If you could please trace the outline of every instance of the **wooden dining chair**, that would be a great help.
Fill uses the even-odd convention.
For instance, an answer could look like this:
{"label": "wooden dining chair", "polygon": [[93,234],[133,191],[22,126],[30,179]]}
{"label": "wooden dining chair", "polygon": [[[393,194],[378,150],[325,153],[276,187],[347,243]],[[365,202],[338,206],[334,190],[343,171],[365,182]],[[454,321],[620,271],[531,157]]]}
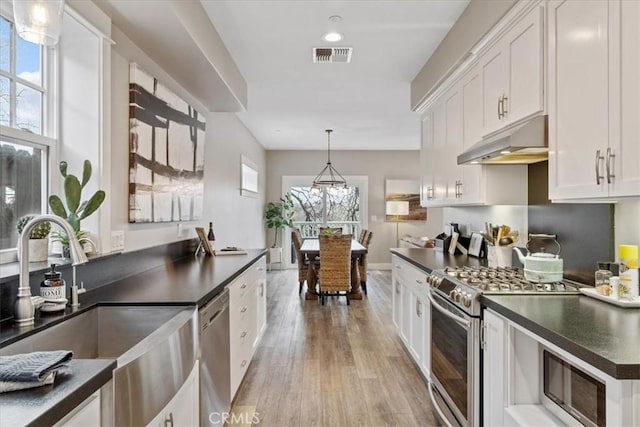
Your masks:
{"label": "wooden dining chair", "polygon": [[[366,296],[367,292],[367,253],[363,253],[360,257],[358,261],[358,269],[360,284],[363,291]],[[361,243],[368,250],[372,237],[373,233],[367,230],[363,239]]]}
{"label": "wooden dining chair", "polygon": [[364,229],[360,232],[358,239],[358,242],[362,244],[363,244],[364,238],[368,230]]}
{"label": "wooden dining chair", "polygon": [[[309,260],[302,254],[301,249],[302,244],[303,240],[300,231],[297,229],[293,229],[291,236],[292,242],[294,246],[295,251],[297,260],[298,268],[299,295],[302,291],[304,283],[307,279],[307,275],[309,271]],[[308,283],[308,287],[313,285]],[[314,273],[315,275],[315,268]]]}
{"label": "wooden dining chair", "polygon": [[319,288],[321,304],[324,305],[326,296],[330,295],[339,296],[344,295],[347,299],[347,305],[350,305],[349,293],[351,289],[351,244],[352,234],[336,235],[325,235],[321,234],[319,238],[320,256],[321,260],[319,270]]}

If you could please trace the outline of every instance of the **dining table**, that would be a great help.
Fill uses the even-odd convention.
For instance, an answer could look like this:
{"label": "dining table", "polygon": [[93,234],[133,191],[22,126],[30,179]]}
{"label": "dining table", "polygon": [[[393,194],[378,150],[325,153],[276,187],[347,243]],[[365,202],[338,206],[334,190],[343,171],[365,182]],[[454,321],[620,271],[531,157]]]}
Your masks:
{"label": "dining table", "polygon": [[[305,295],[305,299],[309,300],[313,299],[317,299],[319,295],[316,289],[317,278],[314,269],[317,264],[316,260],[320,255],[320,250],[319,239],[315,238],[304,239],[300,249],[301,254],[308,260],[307,285],[307,289]],[[362,295],[357,264],[361,256],[367,253],[367,248],[356,240],[351,240],[351,286],[350,299],[357,300],[362,300]]]}

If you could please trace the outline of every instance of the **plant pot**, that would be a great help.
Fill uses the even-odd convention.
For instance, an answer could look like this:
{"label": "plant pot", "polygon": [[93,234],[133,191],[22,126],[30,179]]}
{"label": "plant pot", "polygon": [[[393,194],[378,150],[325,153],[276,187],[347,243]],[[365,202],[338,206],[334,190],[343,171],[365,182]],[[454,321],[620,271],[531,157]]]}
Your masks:
{"label": "plant pot", "polygon": [[[29,262],[33,263],[40,262],[46,262],[48,258],[48,245],[49,239],[45,238],[43,239],[29,239],[28,244]],[[17,255],[19,261],[21,257],[20,240],[17,247]]]}

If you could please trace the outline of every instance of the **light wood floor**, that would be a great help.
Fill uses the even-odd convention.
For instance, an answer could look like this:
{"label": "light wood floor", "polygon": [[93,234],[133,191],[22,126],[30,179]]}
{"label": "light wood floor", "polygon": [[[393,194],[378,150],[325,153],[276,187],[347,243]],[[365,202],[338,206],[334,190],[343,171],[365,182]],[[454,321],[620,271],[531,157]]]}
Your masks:
{"label": "light wood floor", "polygon": [[370,271],[368,283],[369,295],[361,301],[352,301],[348,307],[344,297],[339,299],[329,298],[324,307],[317,301],[306,301],[298,295],[297,270],[268,272],[268,326],[234,402],[233,413],[255,413],[254,426],[436,426],[438,422],[433,412],[425,382],[405,351],[393,328],[391,317],[391,276],[389,271]]}

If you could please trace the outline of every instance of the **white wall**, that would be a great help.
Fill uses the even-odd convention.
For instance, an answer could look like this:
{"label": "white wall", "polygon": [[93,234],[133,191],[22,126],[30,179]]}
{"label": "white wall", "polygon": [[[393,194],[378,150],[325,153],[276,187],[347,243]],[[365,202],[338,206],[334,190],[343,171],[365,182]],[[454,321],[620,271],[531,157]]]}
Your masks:
{"label": "white wall", "polygon": [[[388,264],[392,260],[388,248],[396,246],[396,223],[384,221],[385,204],[384,187],[386,178],[397,179],[405,178],[420,180],[419,155],[418,151],[333,151],[331,155],[332,164],[342,175],[368,176],[368,229],[374,233],[369,252],[369,264]],[[282,196],[282,176],[289,175],[299,176],[304,175],[315,176],[326,164],[326,151],[302,151],[292,150],[290,151],[267,151],[267,178],[266,201],[276,201]],[[408,234],[415,236],[427,236],[432,238],[442,230],[442,208],[428,208],[427,222],[404,222],[399,224],[399,235]]]}
{"label": "white wall", "polygon": [[[233,113],[209,113],[197,99],[182,88],[117,28],[113,28],[112,35],[116,43],[113,48],[111,69],[112,77],[112,138],[111,153],[112,157],[111,186],[111,230],[123,230],[125,235],[125,252],[195,237],[194,226],[205,226],[212,220],[216,237],[216,247],[235,246],[250,248],[264,247],[264,229],[262,221],[262,207],[264,203],[264,185],[261,184],[257,198],[240,197],[240,156],[244,153],[260,167],[260,183],[264,182],[265,151]],[[178,223],[132,224],[128,223],[129,121],[128,102],[129,62],[134,62],[192,105],[199,111],[207,115],[204,186],[205,195],[202,220],[181,223],[183,237],[179,237]]]}

